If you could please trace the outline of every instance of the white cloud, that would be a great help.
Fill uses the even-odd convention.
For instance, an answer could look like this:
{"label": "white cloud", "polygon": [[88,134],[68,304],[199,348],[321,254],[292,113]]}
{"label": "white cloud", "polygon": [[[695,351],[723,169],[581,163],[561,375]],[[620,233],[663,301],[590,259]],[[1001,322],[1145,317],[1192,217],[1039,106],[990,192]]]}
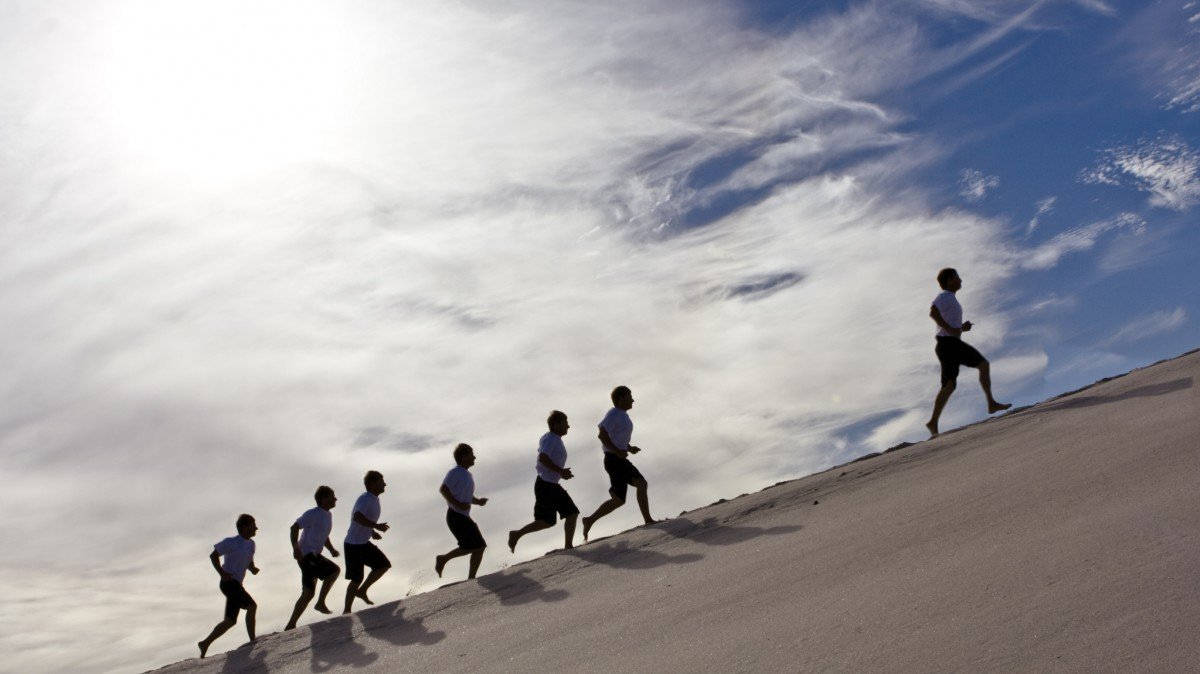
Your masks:
{"label": "white cloud", "polygon": [[1143,141],[1135,145],[1110,148],[1102,152],[1102,159],[1097,165],[1081,174],[1081,180],[1086,183],[1116,186],[1128,185],[1150,194],[1149,203],[1154,206],[1183,211],[1200,202],[1200,154],[1181,138],[1172,136],[1161,136],[1155,139]]}
{"label": "white cloud", "polygon": [[1109,345],[1134,342],[1154,336],[1172,331],[1182,326],[1187,321],[1187,314],[1183,307],[1178,307],[1173,310],[1162,310],[1153,312],[1137,317],[1117,330],[1105,343]]}
{"label": "white cloud", "polygon": [[[258,516],[260,632],[279,628],[298,588],[283,533],[322,481],[340,491],[339,530],[366,468],[381,468],[392,485],[383,500],[394,567],[377,588],[387,598],[432,586],[431,556],[449,546],[436,489],[455,441],[476,445],[478,488],[493,501],[476,515],[493,543],[484,571],[506,561],[497,534],[528,519],[533,446],[551,407],[571,414],[572,493],[584,509],[600,502],[606,489],[590,427],[605,411],[607,390],[627,382],[638,397],[636,433],[656,512],[673,513],[840,461],[834,427],[904,402],[898,419],[926,410],[937,383],[927,311],[935,269],[950,263],[970,273],[962,301],[983,326],[981,349],[1001,341],[1008,319],[986,311],[1015,265],[995,222],[960,212],[931,210],[920,190],[882,191],[893,172],[937,151],[897,129],[904,115],[879,104],[880,92],[929,74],[928,50],[914,24],[868,7],[830,16],[778,37],[750,30],[730,6],[666,1],[557,5],[288,2],[247,8],[231,1],[180,6],[143,2],[41,6],[0,25],[6,68],[0,72],[0,142],[11,159],[0,165],[0,213],[8,244],[0,250],[0,312],[7,374],[0,387],[0,463],[10,499],[0,533],[8,541],[0,590],[23,599],[0,612],[0,646],[14,669],[131,669],[186,656],[220,613],[206,554],[243,510]],[[628,507],[600,526],[612,530],[634,522]],[[79,605],[98,586],[123,598]],[[532,556],[558,542],[548,534],[524,548]],[[998,29],[990,28],[967,46],[992,44]],[[214,648],[237,645],[236,631]]]}
{"label": "white cloud", "polygon": [[1092,249],[1103,234],[1116,230],[1125,229],[1135,231],[1143,231],[1146,222],[1138,215],[1131,213],[1122,213],[1116,216],[1060,233],[1048,241],[1033,248],[1019,253],[1020,259],[1018,264],[1025,269],[1047,269],[1056,265],[1066,254]]}
{"label": "white cloud", "polygon": [[1057,200],[1057,196],[1050,196],[1040,200],[1036,204],[1036,212],[1029,222],[1027,228],[1027,234],[1031,233],[1037,228],[1040,223],[1041,216],[1045,215],[1053,210]]}
{"label": "white cloud", "polygon": [[964,169],[960,174],[960,196],[971,202],[977,202],[982,200],[988,192],[999,186],[999,177],[992,175],[985,175],[977,169]]}
{"label": "white cloud", "polygon": [[1122,40],[1132,47],[1129,58],[1156,99],[1162,101],[1165,109],[1191,114],[1200,111],[1200,14],[1195,13],[1194,3],[1157,2],[1146,3],[1130,18],[1122,32]]}

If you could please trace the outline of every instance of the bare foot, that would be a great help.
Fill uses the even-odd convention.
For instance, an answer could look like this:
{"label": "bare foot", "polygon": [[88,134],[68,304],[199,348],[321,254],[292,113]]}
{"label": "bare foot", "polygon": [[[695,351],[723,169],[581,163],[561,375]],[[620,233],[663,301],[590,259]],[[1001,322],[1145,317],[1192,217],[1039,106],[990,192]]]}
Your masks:
{"label": "bare foot", "polygon": [[926,428],[930,431],[931,437],[936,437],[939,433],[938,429],[938,425],[936,421],[930,421],[925,424]]}
{"label": "bare foot", "polygon": [[289,631],[295,629],[296,625],[294,623],[290,623],[285,626],[284,631]]}
{"label": "bare foot", "polygon": [[324,604],[316,604],[313,608],[318,612],[325,614],[331,614],[331,610]]}
{"label": "bare foot", "polygon": [[374,602],[371,600],[369,598],[365,592],[359,589],[355,596],[360,599],[364,602],[369,605],[374,605]]}
{"label": "bare foot", "polygon": [[210,645],[202,641],[196,643],[199,646],[200,656],[201,659],[205,658],[207,649]]}
{"label": "bare foot", "polygon": [[594,521],[586,516],[582,518],[583,529],[582,527],[582,532],[585,542],[589,540],[589,533]]}
{"label": "bare foot", "polygon": [[516,531],[510,531],[508,538],[508,544],[511,552],[515,553],[515,547],[519,539]]}
{"label": "bare foot", "polygon": [[653,524],[663,521],[659,519],[649,518],[650,519],[645,519],[644,525],[648,525]]}
{"label": "bare foot", "polygon": [[991,414],[1011,408],[1011,403],[993,403],[988,403],[988,408],[989,414]]}
{"label": "bare foot", "polygon": [[437,555],[435,558],[435,570],[438,576],[438,577],[442,577],[443,570],[448,560],[441,555]]}

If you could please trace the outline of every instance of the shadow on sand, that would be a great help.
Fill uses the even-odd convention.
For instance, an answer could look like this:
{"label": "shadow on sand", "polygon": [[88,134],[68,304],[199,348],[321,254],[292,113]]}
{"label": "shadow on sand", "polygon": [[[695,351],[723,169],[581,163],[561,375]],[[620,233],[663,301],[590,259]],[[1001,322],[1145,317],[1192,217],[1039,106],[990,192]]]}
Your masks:
{"label": "shadow on sand", "polygon": [[713,516],[697,522],[684,518],[671,519],[653,526],[677,538],[684,538],[708,545],[731,545],[747,541],[761,536],[790,534],[799,531],[804,527],[797,525],[789,525],[770,527],[727,525],[720,524]]}
{"label": "shadow on sand", "polygon": [[631,546],[627,541],[613,543],[591,544],[562,553],[578,557],[588,562],[623,569],[646,569],[671,564],[681,564],[694,562],[702,559],[703,555],[695,553],[685,553],[674,555],[665,554],[651,549]]}
{"label": "shadow on sand", "polygon": [[535,579],[528,577],[529,569],[509,569],[509,570],[477,577],[476,581],[483,587],[497,596],[501,604],[509,605],[526,603],[536,601],[560,601],[570,596],[567,591],[560,589],[548,589],[540,582]]}
{"label": "shadow on sand", "polygon": [[264,661],[267,653],[265,649],[254,650],[255,644],[246,643],[234,650],[227,653],[221,670],[222,674],[232,674],[237,672],[264,673],[269,671]]}
{"label": "shadow on sand", "polygon": [[355,640],[353,632],[354,621],[352,616],[344,615],[331,619],[314,623],[309,626],[311,631],[311,672],[323,672],[342,667],[363,667],[374,663],[380,656],[376,653],[370,652],[360,643]]}
{"label": "shadow on sand", "polygon": [[1051,400],[1041,407],[1032,411],[1048,411],[1088,407],[1141,397],[1150,397],[1164,395],[1191,388],[1194,383],[1192,377],[1184,377],[1169,381],[1137,387],[1119,394],[1109,395],[1088,395],[1062,399]]}
{"label": "shadow on sand", "polygon": [[371,637],[385,641],[397,646],[402,646],[418,644],[431,645],[441,641],[447,636],[443,630],[431,631],[423,624],[423,618],[404,619],[404,609],[400,601],[381,606],[360,611],[358,615],[366,633]]}

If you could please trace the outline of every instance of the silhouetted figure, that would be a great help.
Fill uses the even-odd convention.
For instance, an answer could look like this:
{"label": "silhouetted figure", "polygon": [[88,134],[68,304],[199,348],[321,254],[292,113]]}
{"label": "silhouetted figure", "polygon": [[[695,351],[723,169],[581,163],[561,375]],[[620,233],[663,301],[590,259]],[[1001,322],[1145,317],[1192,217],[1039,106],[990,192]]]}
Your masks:
{"label": "silhouetted figure", "polygon": [[198,643],[201,658],[205,657],[211,643],[236,624],[239,610],[246,609],[245,623],[250,643],[255,641],[255,619],[257,604],[244,588],[243,583],[246,570],[258,575],[259,569],[254,564],[255,544],[252,540],[258,529],[254,518],[248,514],[241,514],[236,521],[237,536],[228,537],[217,543],[209,557],[214,568],[221,578],[219,588],[226,599],[224,619],[216,625],[208,636]]}
{"label": "silhouetted figure", "polygon": [[584,540],[588,540],[590,530],[596,521],[625,503],[628,485],[636,487],[639,506],[646,525],[655,522],[649,511],[646,480],[627,457],[631,453],[635,454],[641,451],[639,447],[629,444],[634,426],[626,411],[632,408],[634,400],[628,386],[617,386],[610,394],[614,406],[599,423],[599,436],[604,452],[604,467],[610,478],[610,498],[599,506],[593,514],[582,518]]}
{"label": "silhouetted figure", "polygon": [[941,388],[936,397],[931,418],[926,425],[932,436],[938,436],[938,420],[945,405],[956,387],[956,381],[961,364],[978,369],[981,386],[986,397],[989,414],[1008,409],[1012,404],[996,402],[991,391],[989,363],[976,349],[961,340],[961,333],[971,330],[972,322],[962,322],[962,308],[954,294],[962,287],[962,281],[954,268],[946,268],[939,271],[936,279],[943,290],[934,300],[930,310],[930,316],[939,327],[936,337],[935,352],[941,365]]}
{"label": "silhouetted figure", "polygon": [[[364,475],[365,492],[356,499],[344,544],[346,556],[346,577],[348,583],[343,614],[351,613],[353,601],[357,598],[370,605],[374,604],[367,595],[369,588],[392,566],[384,553],[370,541],[381,539],[380,532],[386,532],[389,528],[387,524],[379,521],[381,508],[378,496],[384,492],[386,484],[381,473],[371,470]],[[371,571],[364,581],[364,567],[369,567]]]}
{"label": "silhouetted figure", "polygon": [[328,538],[332,528],[331,510],[336,504],[337,498],[332,488],[322,485],[315,491],[314,498],[317,505],[301,515],[291,527],[289,533],[293,551],[302,575],[302,592],[296,603],[290,619],[284,631],[294,629],[299,618],[314,596],[318,579],[323,582],[314,610],[326,614],[332,613],[325,603],[328,594],[336,581],[340,568],[333,562],[322,555],[323,549],[328,549],[332,557],[340,555]]}
{"label": "silhouetted figure", "polygon": [[457,465],[446,474],[439,491],[448,503],[446,522],[457,543],[457,547],[447,553],[435,556],[435,571],[440,578],[446,563],[450,560],[459,556],[470,555],[468,578],[475,578],[486,544],[477,525],[469,516],[471,505],[485,506],[488,499],[474,497],[474,480],[468,469],[476,463],[473,449],[463,442],[455,448],[453,455]]}
{"label": "silhouetted figure", "polygon": [[569,424],[565,413],[554,410],[547,419],[549,431],[540,438],[535,468],[537,475],[534,486],[535,501],[533,521],[521,528],[509,532],[508,545],[513,553],[520,538],[526,534],[555,526],[556,514],[564,519],[565,549],[571,549],[579,510],[565,489],[560,485],[560,479],[571,479],[573,475],[570,469],[565,467],[567,452],[562,439],[568,432]]}

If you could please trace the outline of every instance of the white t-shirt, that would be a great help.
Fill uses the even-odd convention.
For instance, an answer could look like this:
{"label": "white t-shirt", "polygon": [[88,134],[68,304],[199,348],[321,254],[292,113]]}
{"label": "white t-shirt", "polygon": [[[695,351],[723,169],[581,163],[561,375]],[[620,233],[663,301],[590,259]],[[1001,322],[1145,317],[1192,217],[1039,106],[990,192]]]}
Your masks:
{"label": "white t-shirt", "polygon": [[247,568],[252,564],[255,551],[255,542],[239,535],[226,538],[216,544],[213,549],[222,557],[221,568],[232,576],[240,584],[244,579]]}
{"label": "white t-shirt", "polygon": [[[605,429],[614,447],[627,452],[633,429],[633,424],[629,416],[624,410],[614,407],[605,416],[599,424],[599,428]],[[609,451],[605,446],[604,451]]]}
{"label": "white t-shirt", "polygon": [[346,544],[358,545],[370,542],[373,529],[354,522],[353,513],[358,512],[372,522],[378,522],[381,512],[379,497],[369,492],[364,492],[356,501],[351,512],[351,520],[345,540]]}
{"label": "white t-shirt", "polygon": [[294,523],[302,529],[298,543],[302,555],[313,554],[320,554],[331,531],[332,525],[332,512],[319,507],[313,507],[301,515]]}
{"label": "white t-shirt", "polygon": [[546,467],[540,460],[540,454],[546,454],[557,467],[561,468],[566,464],[567,452],[561,436],[549,431],[540,438],[538,452],[539,458],[536,462],[536,470],[539,477],[546,482],[556,483],[560,482],[560,475]]}
{"label": "white t-shirt", "polygon": [[443,483],[449,490],[454,499],[467,504],[467,509],[460,509],[452,505],[448,506],[453,510],[465,515],[469,515],[470,506],[472,501],[475,487],[473,477],[466,468],[457,465],[446,474]]}
{"label": "white t-shirt", "polygon": [[[949,291],[943,291],[933,300],[932,305],[937,308],[943,319],[950,326],[956,328],[961,328],[962,324],[962,308],[954,293]],[[956,336],[948,332],[939,325],[936,336]]]}

